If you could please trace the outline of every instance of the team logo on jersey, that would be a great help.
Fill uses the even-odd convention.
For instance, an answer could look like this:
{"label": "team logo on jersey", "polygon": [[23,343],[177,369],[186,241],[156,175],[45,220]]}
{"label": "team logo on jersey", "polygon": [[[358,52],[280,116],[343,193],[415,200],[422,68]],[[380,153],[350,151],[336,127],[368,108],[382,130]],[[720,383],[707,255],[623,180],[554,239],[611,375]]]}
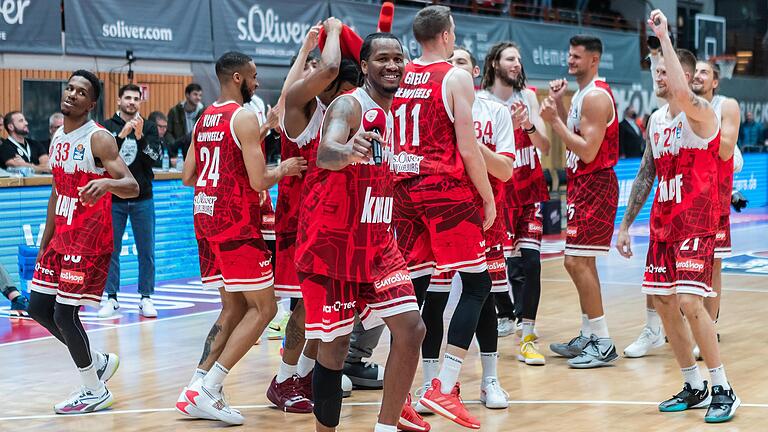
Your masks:
{"label": "team logo on jersey", "polygon": [[390,224],[392,219],[393,201],[393,197],[378,197],[372,196],[372,187],[367,187],[363,206],[363,210],[360,221],[362,223],[383,223]]}
{"label": "team logo on jersey", "polygon": [[85,149],[83,144],[78,144],[75,148],[73,154],[73,160],[82,161],[84,160],[84,157]]}
{"label": "team logo on jersey", "polygon": [[683,126],[682,122],[678,122],[678,123],[675,129],[675,135],[678,140],[681,138]]}
{"label": "team logo on jersey", "polygon": [[667,270],[666,266],[656,266],[652,264],[649,265],[645,267],[645,272],[651,274],[662,274],[667,272]]}
{"label": "team logo on jersey", "polygon": [[678,270],[698,272],[704,272],[704,261],[695,259],[687,259],[681,260],[676,262],[676,269]]}
{"label": "team logo on jersey", "polygon": [[567,151],[567,168],[571,170],[574,173],[576,173],[578,168],[578,163],[580,159],[576,153],[569,151]]}
{"label": "team logo on jersey", "polygon": [[660,134],[657,132],[655,132],[654,135],[654,141],[655,145],[658,145],[660,137]]}
{"label": "team logo on jersey", "polygon": [[194,201],[194,208],[193,212],[195,215],[200,213],[205,214],[212,217],[214,213],[215,202],[219,197],[209,196],[202,191],[195,196]]}
{"label": "team logo on jersey", "polygon": [[576,237],[578,232],[578,229],[575,227],[567,227],[566,235],[569,237]]}
{"label": "team logo on jersey", "polygon": [[356,301],[346,302],[337,301],[330,305],[323,305],[323,313],[329,313],[338,312],[344,310],[354,309],[356,306]]}
{"label": "team logo on jersey", "polygon": [[531,170],[535,169],[536,165],[536,150],[534,146],[530,146],[520,149],[515,149],[516,156],[513,162],[513,167],[517,168],[525,166],[529,166]]}
{"label": "team logo on jersey", "polygon": [[66,224],[71,226],[73,219],[74,213],[77,207],[78,198],[69,197],[65,195],[58,195],[55,210],[55,215],[60,216],[66,218]]}
{"label": "team logo on jersey", "polygon": [[658,183],[658,202],[664,202],[673,201],[678,204],[682,201],[682,184],[683,186],[682,174],[678,174],[674,177],[669,179],[662,177]]}
{"label": "team logo on jersey", "polygon": [[39,262],[35,264],[35,271],[36,271],[44,275],[51,276],[55,275],[54,274],[53,270],[51,270],[41,266]]}
{"label": "team logo on jersey", "polygon": [[390,163],[390,168],[395,174],[404,173],[420,174],[420,164],[424,157],[408,153],[402,150],[400,153],[393,155]]}
{"label": "team logo on jersey", "polygon": [[63,269],[60,274],[60,281],[69,283],[74,284],[82,285],[84,282],[85,274],[82,272],[75,271],[67,269]]}

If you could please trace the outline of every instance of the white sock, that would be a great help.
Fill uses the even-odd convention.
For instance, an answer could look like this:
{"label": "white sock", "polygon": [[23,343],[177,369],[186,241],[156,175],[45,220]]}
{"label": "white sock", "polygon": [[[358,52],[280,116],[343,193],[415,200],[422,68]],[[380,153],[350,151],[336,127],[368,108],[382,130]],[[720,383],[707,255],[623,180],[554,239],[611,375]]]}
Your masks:
{"label": "white sock", "polygon": [[591,329],[591,333],[595,335],[599,338],[609,338],[610,336],[608,330],[607,323],[604,315],[594,319],[589,319],[589,324]]}
{"label": "white sock", "polygon": [[193,384],[199,379],[203,379],[204,378],[208,371],[207,371],[203,369],[197,368],[193,374],[190,382],[188,386],[189,387]]}
{"label": "white sock", "polygon": [[276,302],[278,311],[277,309],[276,317],[281,318],[285,313],[289,313],[290,311],[290,298],[279,298],[281,299]]}
{"label": "white sock", "polygon": [[437,378],[439,374],[440,368],[440,363],[439,359],[422,359],[422,364],[424,381],[425,385],[430,385],[433,378]]}
{"label": "white sock", "polygon": [[297,365],[290,365],[282,361],[281,361],[277,375],[276,379],[277,383],[282,383],[293,376],[293,375],[297,373]]}
{"label": "white sock", "polygon": [[307,376],[313,369],[315,364],[315,360],[310,358],[306,356],[302,353],[298,361],[296,373],[302,378]]}
{"label": "white sock", "polygon": [[586,314],[582,314],[581,330],[581,334],[585,337],[589,338],[592,333],[592,331],[590,325],[590,321],[587,315]]}
{"label": "white sock", "polygon": [[647,308],[647,327],[651,328],[652,330],[657,331],[661,328],[662,325],[660,316],[655,309]]}
{"label": "white sock", "polygon": [[230,371],[219,363],[217,361],[213,366],[208,372],[205,376],[203,381],[203,385],[210,388],[213,388],[221,385],[229,372]]}
{"label": "white sock", "polygon": [[397,432],[397,427],[393,425],[386,425],[379,423],[378,422],[375,426],[374,432]]}
{"label": "white sock", "polygon": [[731,388],[728,382],[725,371],[724,367],[721,363],[721,365],[713,369],[709,369],[709,371],[712,383],[712,386],[722,386],[725,390],[729,390]]}
{"label": "white sock", "polygon": [[534,335],[535,326],[535,322],[533,321],[525,321],[525,319],[522,323],[522,329],[523,339],[524,341],[526,337],[530,335]]}
{"label": "white sock", "polygon": [[490,378],[497,378],[497,367],[498,355],[497,351],[492,353],[480,353],[481,362],[482,368],[482,374],[483,380]]}
{"label": "white sock", "polygon": [[458,380],[458,378],[463,362],[460,358],[447,353],[445,353],[441,370],[440,371],[438,377],[441,383],[441,393],[446,394],[450,393]]}
{"label": "white sock", "polygon": [[694,365],[686,368],[682,368],[681,371],[683,375],[684,381],[689,384],[693,389],[702,390],[705,388],[704,380],[701,375],[700,370],[698,365],[694,363]]}
{"label": "white sock", "polygon": [[104,385],[98,378],[96,370],[93,363],[85,368],[78,368],[81,378],[83,384],[85,388],[93,392],[97,392],[102,389],[103,389]]}

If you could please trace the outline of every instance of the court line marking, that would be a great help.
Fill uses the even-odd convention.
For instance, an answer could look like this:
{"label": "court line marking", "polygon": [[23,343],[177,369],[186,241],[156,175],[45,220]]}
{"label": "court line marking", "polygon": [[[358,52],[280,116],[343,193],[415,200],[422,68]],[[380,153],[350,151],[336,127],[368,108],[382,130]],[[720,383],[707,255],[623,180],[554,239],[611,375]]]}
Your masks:
{"label": "court line marking", "polygon": [[[76,415],[62,415],[54,414],[0,417],[0,422],[6,421],[45,419],[58,418],[58,419],[75,418],[86,416],[99,416],[133,414],[169,412],[176,412],[175,408],[158,408],[152,409],[112,410],[101,411],[93,413]],[[509,400],[509,405],[613,405],[646,406],[657,406],[659,402],[639,401],[612,401],[590,400]],[[274,413],[283,413],[270,404],[259,404],[257,405],[249,405],[231,406],[240,410],[269,409],[274,410]],[[352,407],[379,406],[382,402],[353,402],[349,403],[343,403],[342,407]],[[742,403],[740,407],[768,409],[768,404],[756,404]],[[478,405],[482,402],[478,400],[465,400],[464,404]],[[189,419],[189,417],[184,417],[179,413],[179,419]]]}

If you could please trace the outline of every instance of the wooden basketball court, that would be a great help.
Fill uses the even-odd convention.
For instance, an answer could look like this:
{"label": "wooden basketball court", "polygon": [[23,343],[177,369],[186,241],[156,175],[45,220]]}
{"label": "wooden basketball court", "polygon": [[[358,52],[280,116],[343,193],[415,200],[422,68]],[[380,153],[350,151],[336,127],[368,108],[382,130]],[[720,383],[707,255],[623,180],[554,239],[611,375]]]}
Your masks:
{"label": "wooden basketball court", "polygon": [[[547,366],[526,366],[515,359],[518,338],[512,336],[499,340],[501,385],[509,392],[510,409],[491,411],[479,404],[480,363],[474,347],[462,372],[462,393],[471,411],[481,419],[483,431],[598,431],[602,430],[643,431],[688,431],[714,427],[703,423],[704,410],[664,414],[657,412],[657,403],[681,390],[681,376],[668,345],[641,359],[620,358],[612,367],[590,370],[569,370],[564,359],[553,356],[547,347],[551,342],[571,339],[578,332],[579,312],[576,291],[563,268],[561,257],[543,262],[543,291],[538,324],[540,347],[547,356]],[[118,327],[105,326],[89,331],[93,346],[120,353],[121,367],[108,386],[116,398],[112,410],[84,416],[68,417],[53,415],[52,406],[78,385],[78,378],[64,346],[52,338],[25,340],[0,345],[0,362],[5,366],[0,382],[5,391],[4,411],[0,414],[0,431],[78,431],[89,430],[140,431],[191,431],[219,429],[224,423],[184,419],[172,409],[182,387],[188,382],[201,352],[202,342],[217,314],[215,309],[156,321],[141,321]],[[719,430],[738,431],[765,430],[768,424],[768,372],[763,363],[768,354],[764,326],[768,292],[768,276],[725,274],[722,312],[718,329],[728,375],[743,403],[735,419]],[[270,407],[264,392],[278,365],[280,341],[265,341],[254,348],[226,379],[226,393],[231,403],[243,411],[246,418],[245,430],[313,431],[313,415],[284,414]],[[635,246],[635,258],[628,262],[614,254],[599,260],[608,324],[619,352],[636,338],[645,321],[645,305],[639,287],[646,248],[641,244]],[[371,431],[375,422],[381,392],[356,390],[344,402],[340,431]],[[765,224],[750,224],[733,230],[736,253],[747,250],[768,250],[760,240],[765,238]],[[429,416],[433,431],[457,431],[463,428],[436,416]],[[385,361],[388,337],[384,336],[372,359]],[[420,369],[415,382],[421,383]]]}

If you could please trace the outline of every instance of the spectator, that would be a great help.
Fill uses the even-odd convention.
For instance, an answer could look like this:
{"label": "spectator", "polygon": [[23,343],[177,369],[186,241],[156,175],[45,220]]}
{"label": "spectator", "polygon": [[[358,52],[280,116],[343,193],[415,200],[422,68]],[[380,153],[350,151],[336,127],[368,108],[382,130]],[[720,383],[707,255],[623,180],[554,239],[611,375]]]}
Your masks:
{"label": "spectator", "polygon": [[[158,132],[159,142],[162,150],[166,150],[169,154],[171,165],[175,167],[176,159],[176,152],[172,152],[169,142],[166,141],[168,124],[166,115],[159,111],[153,111],[148,117],[149,121],[155,124]],[[156,168],[162,168],[162,154],[161,158],[156,159],[153,165]]]}
{"label": "spectator", "polygon": [[63,125],[64,116],[61,112],[57,112],[52,114],[49,118],[49,136],[47,140],[42,142],[43,147],[47,153],[50,146],[51,139],[56,131]]}
{"label": "spectator", "polygon": [[41,144],[25,137],[29,134],[28,123],[23,114],[18,111],[12,111],[3,116],[3,123],[9,137],[1,142],[0,147],[0,168],[7,169],[10,167],[31,167],[37,172],[46,172],[50,171],[49,167],[48,152]]}
{"label": "spectator", "polygon": [[167,116],[168,125],[167,136],[167,142],[174,142],[191,133],[195,123],[201,114],[204,108],[202,101],[202,89],[200,85],[196,83],[191,83],[185,87],[185,100],[170,109]]}
{"label": "spectator", "polygon": [[27,310],[28,308],[28,299],[14,286],[13,286],[9,276],[2,264],[0,264],[0,291],[11,303],[9,315],[14,316],[28,316]]}
{"label": "spectator", "polygon": [[754,116],[752,112],[746,112],[745,121],[740,125],[738,143],[740,147],[744,152],[757,151],[762,151],[765,147],[763,144],[763,127],[761,123],[754,121]]}
{"label": "spectator", "polygon": [[644,141],[642,131],[636,122],[637,114],[634,108],[630,105],[625,110],[623,119],[619,125],[619,154],[621,158],[638,158],[642,156],[643,146]]}
{"label": "spectator", "polygon": [[105,318],[113,316],[119,308],[117,297],[120,281],[120,266],[119,259],[122,247],[122,240],[128,217],[130,219],[138,257],[138,291],[141,296],[139,307],[140,313],[146,317],[157,317],[157,312],[150,297],[154,293],[155,274],[154,257],[155,213],[152,189],[153,172],[152,167],[155,161],[161,158],[162,151],[155,124],[141,118],[139,111],[141,92],[140,88],[132,83],[119,88],[118,111],[111,119],[104,121],[104,127],[114,135],[121,155],[139,185],[140,191],[138,197],[128,200],[112,196],[112,212],[114,236],[114,248],[105,290],[109,296],[98,313],[99,317]]}

